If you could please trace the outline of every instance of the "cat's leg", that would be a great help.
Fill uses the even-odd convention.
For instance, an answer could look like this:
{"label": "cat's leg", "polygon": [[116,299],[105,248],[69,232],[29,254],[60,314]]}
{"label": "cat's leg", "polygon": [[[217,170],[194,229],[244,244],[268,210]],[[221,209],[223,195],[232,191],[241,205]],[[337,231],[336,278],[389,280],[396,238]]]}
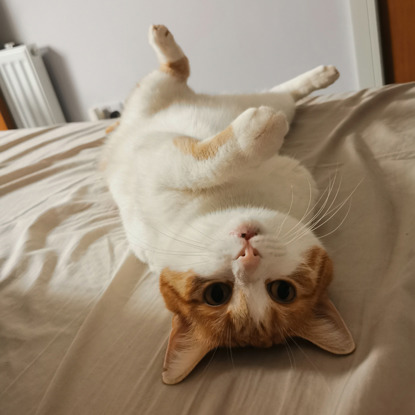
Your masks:
{"label": "cat's leg", "polygon": [[288,130],[288,125],[285,115],[280,112],[276,113],[272,108],[266,107],[248,109],[241,114],[224,130],[212,137],[202,141],[186,136],[175,137],[165,142],[158,153],[157,174],[164,185],[176,188],[203,189],[230,182],[249,170],[258,166],[262,162],[276,154],[282,145],[284,137]]}
{"label": "cat's leg", "polygon": [[143,78],[128,98],[124,112],[126,114],[131,113],[131,118],[139,116],[148,117],[169,106],[172,102],[191,99],[194,93],[188,86],[186,81],[190,74],[190,69],[189,62],[187,58],[180,47],[176,42],[173,36],[165,26],[159,25],[152,25],[149,30],[149,42],[156,54],[159,62],[159,67]]}
{"label": "cat's leg", "polygon": [[289,122],[293,119],[295,111],[295,102],[316,90],[327,87],[338,79],[339,73],[334,66],[320,66],[282,84],[262,93],[229,95],[219,95],[212,98],[212,100],[217,102],[218,106],[226,105],[229,108],[233,108],[237,111],[242,111],[251,107],[258,107],[262,105],[268,106],[272,108],[276,111],[282,111],[286,116]]}
{"label": "cat's leg", "polygon": [[292,79],[271,89],[271,92],[288,92],[293,98],[296,101],[305,97],[316,90],[328,87],[330,85],[336,81],[340,77],[338,70],[333,66],[319,66]]}
{"label": "cat's leg", "polygon": [[170,31],[164,25],[152,25],[149,30],[149,41],[157,56],[160,64],[159,71],[168,75],[179,81],[186,82],[186,81],[190,74],[190,67],[188,59],[183,52],[180,46],[176,42]]}

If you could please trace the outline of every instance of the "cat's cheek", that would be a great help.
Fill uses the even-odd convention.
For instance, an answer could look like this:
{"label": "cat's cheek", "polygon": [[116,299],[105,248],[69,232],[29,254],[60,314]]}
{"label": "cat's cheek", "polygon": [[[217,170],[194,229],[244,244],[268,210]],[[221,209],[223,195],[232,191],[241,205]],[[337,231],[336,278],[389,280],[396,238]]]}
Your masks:
{"label": "cat's cheek", "polygon": [[187,314],[189,310],[188,309],[186,299],[190,288],[192,275],[194,275],[192,271],[182,272],[175,272],[165,267],[161,272],[159,281],[160,291],[164,299],[167,308],[174,313]]}

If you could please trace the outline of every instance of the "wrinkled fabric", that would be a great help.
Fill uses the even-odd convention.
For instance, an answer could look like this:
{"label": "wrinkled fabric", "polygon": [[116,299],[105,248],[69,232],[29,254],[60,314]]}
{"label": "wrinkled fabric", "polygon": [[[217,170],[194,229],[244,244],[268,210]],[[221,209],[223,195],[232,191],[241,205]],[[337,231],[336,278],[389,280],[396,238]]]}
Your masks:
{"label": "wrinkled fabric", "polygon": [[161,380],[162,367],[171,321],[158,290],[158,278],[130,253],[117,212],[96,165],[108,122],[70,124],[52,127],[1,132],[0,141],[0,414],[170,414],[282,414],[286,415],[407,414],[415,412],[415,233],[415,84],[402,84],[351,93],[309,98],[301,103],[282,152],[299,159],[313,172],[321,192],[316,208],[319,215],[313,225],[334,262],[335,278],[330,288],[330,295],[353,335],[358,349],[350,356],[334,356],[300,340],[263,350],[250,348],[211,352],[183,383],[167,387]]}

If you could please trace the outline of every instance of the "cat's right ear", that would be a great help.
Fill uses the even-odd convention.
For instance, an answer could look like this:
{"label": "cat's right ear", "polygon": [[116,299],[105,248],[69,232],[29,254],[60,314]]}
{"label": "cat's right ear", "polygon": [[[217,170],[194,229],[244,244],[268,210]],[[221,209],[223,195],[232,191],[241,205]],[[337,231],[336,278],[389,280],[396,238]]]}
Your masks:
{"label": "cat's right ear", "polygon": [[172,327],[166,352],[164,361],[162,378],[164,383],[169,384],[176,384],[183,380],[194,368],[200,361],[211,349],[209,344],[198,339],[194,335],[189,325],[179,315],[175,314],[172,320]]}

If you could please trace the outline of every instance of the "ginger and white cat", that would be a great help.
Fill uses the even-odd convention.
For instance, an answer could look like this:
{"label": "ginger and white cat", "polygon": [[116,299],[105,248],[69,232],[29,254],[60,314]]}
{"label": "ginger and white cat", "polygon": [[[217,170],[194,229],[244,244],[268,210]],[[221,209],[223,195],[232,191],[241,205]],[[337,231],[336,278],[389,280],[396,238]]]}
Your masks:
{"label": "ginger and white cat", "polygon": [[197,94],[185,83],[190,73],[188,60],[166,27],[159,25],[150,27],[149,37],[161,66],[142,80],[129,98],[119,125],[109,137],[102,160],[109,188],[118,206],[129,243],[135,254],[160,276],[160,288],[167,307],[173,314],[173,325],[164,361],[163,382],[173,385],[185,378],[207,352],[218,347],[247,346],[268,347],[282,342],[291,337],[301,337],[335,354],[349,354],[355,347],[351,335],[327,294],[327,288],[332,278],[332,264],[322,245],[309,227],[317,192],[312,176],[298,161],[278,154],[295,111],[295,101],[334,82],[340,76],[333,66],[321,66],[264,93],[247,95],[212,95]]}

